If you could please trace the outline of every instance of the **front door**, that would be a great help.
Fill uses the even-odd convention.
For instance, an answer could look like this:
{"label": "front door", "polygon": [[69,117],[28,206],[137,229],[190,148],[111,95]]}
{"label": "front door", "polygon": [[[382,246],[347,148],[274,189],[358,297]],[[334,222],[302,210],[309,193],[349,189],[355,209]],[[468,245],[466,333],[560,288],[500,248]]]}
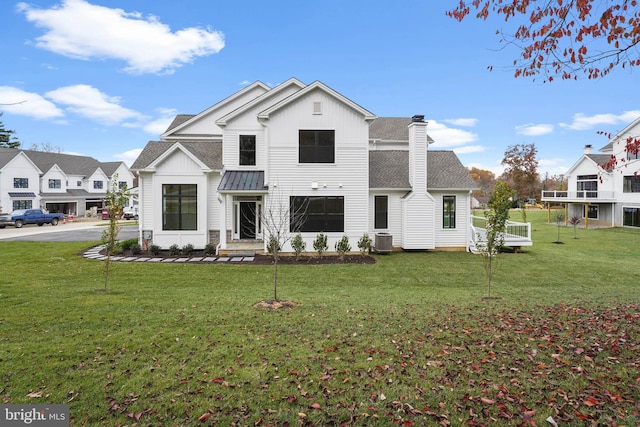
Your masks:
{"label": "front door", "polygon": [[239,202],[239,235],[240,239],[255,239],[256,237],[257,215],[255,202]]}

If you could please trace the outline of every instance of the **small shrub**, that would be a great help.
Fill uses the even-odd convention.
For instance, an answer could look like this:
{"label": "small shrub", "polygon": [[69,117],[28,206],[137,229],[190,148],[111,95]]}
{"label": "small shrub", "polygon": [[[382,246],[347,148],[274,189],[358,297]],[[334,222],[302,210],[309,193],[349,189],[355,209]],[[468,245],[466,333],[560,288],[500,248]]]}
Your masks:
{"label": "small shrub", "polygon": [[214,255],[216,251],[216,249],[215,245],[209,243],[205,245],[204,250],[204,254],[207,255]]}
{"label": "small shrub", "polygon": [[138,239],[137,238],[134,238],[126,240],[120,242],[120,244],[119,244],[123,251],[125,251],[130,250],[133,245],[138,243]]}
{"label": "small shrub", "polygon": [[142,250],[140,245],[141,244],[135,243],[130,246],[130,250],[132,255],[137,255],[141,254]]}
{"label": "small shrub", "polygon": [[358,242],[358,247],[362,256],[364,256],[369,252],[370,252],[372,244],[372,240],[368,234],[366,233],[365,232]]}
{"label": "small shrub", "polygon": [[315,249],[319,256],[321,256],[328,250],[327,241],[327,237],[324,233],[320,232],[317,236],[313,243],[314,251]]}
{"label": "small shrub", "polygon": [[170,255],[175,256],[180,255],[181,251],[180,247],[176,244],[172,244],[169,248]]}
{"label": "small shrub", "polygon": [[150,251],[152,255],[156,256],[160,254],[161,249],[159,245],[153,244],[152,243],[149,247],[149,251]]}
{"label": "small shrub", "polygon": [[349,239],[348,236],[344,235],[340,240],[336,242],[335,247],[336,252],[338,252],[340,258],[343,259],[346,253],[350,251],[351,251],[351,247],[349,243]]}
{"label": "small shrub", "polygon": [[279,253],[281,249],[281,246],[279,241],[275,236],[271,236],[267,244],[267,249],[268,253],[272,254]]}
{"label": "small shrub", "polygon": [[294,236],[294,237],[291,242],[291,245],[294,251],[294,253],[296,257],[297,260],[303,252],[305,252],[306,247],[306,243],[303,239],[301,234],[299,233]]}
{"label": "small shrub", "polygon": [[193,244],[188,243],[183,246],[181,250],[182,253],[188,256],[192,255],[195,249],[194,248]]}

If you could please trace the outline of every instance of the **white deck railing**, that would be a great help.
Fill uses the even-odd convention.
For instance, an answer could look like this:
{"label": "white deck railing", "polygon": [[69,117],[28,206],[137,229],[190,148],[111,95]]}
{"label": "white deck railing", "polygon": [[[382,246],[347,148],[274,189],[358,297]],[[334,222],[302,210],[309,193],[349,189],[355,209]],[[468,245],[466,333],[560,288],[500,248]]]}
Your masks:
{"label": "white deck railing", "polygon": [[[534,245],[531,238],[531,223],[527,223],[511,221],[507,221],[504,239],[504,246],[513,247],[530,246]],[[470,245],[472,250],[482,245],[484,239],[486,235],[486,217],[471,216],[471,240]]]}
{"label": "white deck railing", "polygon": [[615,200],[615,192],[611,191],[567,191],[565,190],[561,191],[556,190],[552,191],[542,191],[542,201],[577,201],[594,202],[600,200]]}

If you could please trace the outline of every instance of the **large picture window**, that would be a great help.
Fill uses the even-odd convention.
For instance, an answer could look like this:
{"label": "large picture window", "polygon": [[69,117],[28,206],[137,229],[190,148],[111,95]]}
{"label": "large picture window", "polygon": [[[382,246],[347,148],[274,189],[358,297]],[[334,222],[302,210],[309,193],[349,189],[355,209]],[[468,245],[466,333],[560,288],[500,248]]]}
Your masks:
{"label": "large picture window", "polygon": [[388,229],[388,196],[375,196],[375,200],[374,205],[375,205],[374,220],[374,229]]}
{"label": "large picture window", "polygon": [[640,209],[636,208],[624,207],[623,210],[623,225],[626,226],[640,227]]}
{"label": "large picture window", "polygon": [[197,184],[163,184],[162,191],[162,208],[163,230],[197,230]]}
{"label": "large picture window", "polygon": [[325,197],[293,196],[290,199],[290,229],[296,224],[300,224],[300,229],[290,231],[310,232],[344,232],[344,197]]}
{"label": "large picture window", "polygon": [[443,228],[452,229],[456,227],[456,196],[443,196]]}
{"label": "large picture window", "polygon": [[578,175],[577,178],[577,187],[578,197],[597,198],[598,182],[598,175]]}
{"label": "large picture window", "polygon": [[335,130],[299,130],[299,163],[335,163]]}
{"label": "large picture window", "polygon": [[239,151],[240,165],[256,165],[256,135],[240,135],[239,140]]}
{"label": "large picture window", "polygon": [[628,193],[635,193],[640,192],[640,176],[633,175],[631,176],[624,176],[623,187],[623,192]]}

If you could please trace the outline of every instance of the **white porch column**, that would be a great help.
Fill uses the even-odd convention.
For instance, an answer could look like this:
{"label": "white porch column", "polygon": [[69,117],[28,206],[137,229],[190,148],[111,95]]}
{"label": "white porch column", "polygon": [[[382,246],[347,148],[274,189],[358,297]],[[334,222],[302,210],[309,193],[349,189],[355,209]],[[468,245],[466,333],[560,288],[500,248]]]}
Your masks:
{"label": "white porch column", "polygon": [[219,227],[219,240],[220,238],[219,247],[221,249],[227,249],[226,229],[227,197],[229,197],[225,194],[221,194],[218,198],[220,202],[220,211],[219,220],[220,218]]}

